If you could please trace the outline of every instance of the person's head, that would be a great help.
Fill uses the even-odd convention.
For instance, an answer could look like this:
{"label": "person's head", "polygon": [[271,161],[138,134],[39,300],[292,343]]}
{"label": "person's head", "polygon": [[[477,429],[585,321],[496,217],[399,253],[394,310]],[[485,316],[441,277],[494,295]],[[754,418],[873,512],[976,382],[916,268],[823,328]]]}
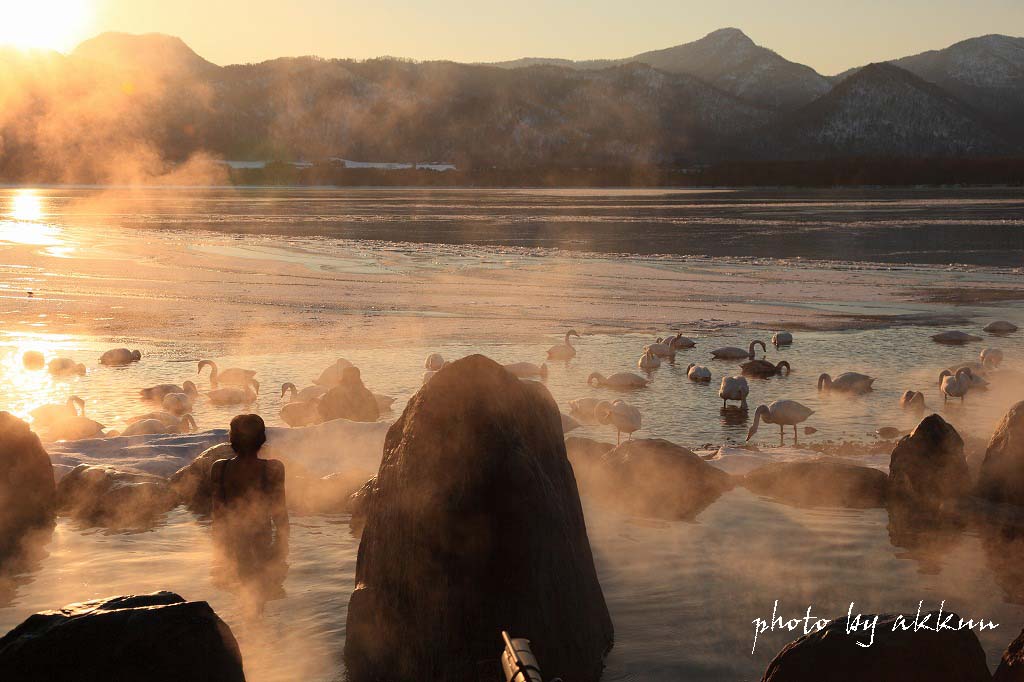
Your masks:
{"label": "person's head", "polygon": [[260,449],[266,441],[265,423],[259,415],[253,414],[243,414],[235,417],[231,420],[229,437],[232,448],[238,456],[256,456]]}
{"label": "person's head", "polygon": [[342,369],[341,382],[346,384],[361,383],[361,379],[360,370],[356,367],[350,366]]}

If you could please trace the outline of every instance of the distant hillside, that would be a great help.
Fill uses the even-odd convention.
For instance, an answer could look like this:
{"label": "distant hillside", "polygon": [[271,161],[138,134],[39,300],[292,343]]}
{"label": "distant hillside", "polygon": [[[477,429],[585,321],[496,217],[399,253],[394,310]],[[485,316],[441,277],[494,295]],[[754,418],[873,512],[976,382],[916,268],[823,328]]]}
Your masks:
{"label": "distant hillside", "polygon": [[1004,154],[1015,148],[974,109],[949,93],[903,69],[889,64],[871,64],[843,80],[828,94],[758,134],[756,143],[765,157],[807,159],[837,157],[901,157],[994,156]]}

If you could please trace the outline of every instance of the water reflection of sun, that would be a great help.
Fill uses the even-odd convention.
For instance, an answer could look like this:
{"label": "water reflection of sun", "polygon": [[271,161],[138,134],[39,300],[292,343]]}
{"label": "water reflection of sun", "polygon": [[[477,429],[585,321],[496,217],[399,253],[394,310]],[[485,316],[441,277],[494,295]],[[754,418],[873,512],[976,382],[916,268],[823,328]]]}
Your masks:
{"label": "water reflection of sun", "polygon": [[47,247],[47,252],[52,256],[67,257],[74,249],[66,244],[63,238],[61,229],[45,220],[47,213],[45,200],[37,191],[30,189],[18,189],[10,198],[8,208],[0,213],[0,242],[23,245]]}
{"label": "water reflection of sun", "polygon": [[6,395],[3,409],[23,419],[30,421],[29,413],[35,408],[45,404],[65,402],[72,392],[72,382],[54,379],[46,369],[38,370],[25,369],[22,358],[24,353],[30,350],[42,352],[45,358],[49,360],[60,355],[60,351],[66,347],[69,337],[57,335],[29,334],[11,334],[7,340],[14,346],[0,352],[0,382],[5,388]]}

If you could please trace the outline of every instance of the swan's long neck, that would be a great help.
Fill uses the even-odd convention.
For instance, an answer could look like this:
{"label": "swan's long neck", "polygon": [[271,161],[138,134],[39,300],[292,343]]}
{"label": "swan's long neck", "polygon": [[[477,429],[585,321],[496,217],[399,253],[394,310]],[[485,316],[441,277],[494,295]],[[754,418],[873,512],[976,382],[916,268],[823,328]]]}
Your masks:
{"label": "swan's long neck", "polygon": [[832,383],[831,377],[826,373],[819,375],[818,384],[818,390],[821,390],[823,386],[826,387],[831,387]]}
{"label": "swan's long neck", "polygon": [[[766,406],[762,405],[755,410],[753,423],[748,432],[747,440],[748,440],[757,432],[762,415],[768,416],[768,410]],[[769,421],[766,417],[765,422]]]}

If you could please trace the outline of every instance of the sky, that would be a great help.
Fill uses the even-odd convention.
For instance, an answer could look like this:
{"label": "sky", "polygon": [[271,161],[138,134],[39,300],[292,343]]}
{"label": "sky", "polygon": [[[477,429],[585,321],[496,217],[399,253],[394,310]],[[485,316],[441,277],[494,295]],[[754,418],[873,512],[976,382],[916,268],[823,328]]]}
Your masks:
{"label": "sky", "polygon": [[964,38],[991,33],[1024,36],[1024,0],[601,0],[372,0],[4,0],[0,0],[0,42],[69,52],[78,42],[104,31],[157,32],[178,36],[205,58],[217,64],[252,62],[283,56],[310,55],[361,59],[386,55],[424,60],[493,61],[529,56],[559,57],[575,59],[616,58],[695,40],[719,27],[738,27],[759,43],[794,61],[807,64],[827,75],[858,65],[944,47]]}

